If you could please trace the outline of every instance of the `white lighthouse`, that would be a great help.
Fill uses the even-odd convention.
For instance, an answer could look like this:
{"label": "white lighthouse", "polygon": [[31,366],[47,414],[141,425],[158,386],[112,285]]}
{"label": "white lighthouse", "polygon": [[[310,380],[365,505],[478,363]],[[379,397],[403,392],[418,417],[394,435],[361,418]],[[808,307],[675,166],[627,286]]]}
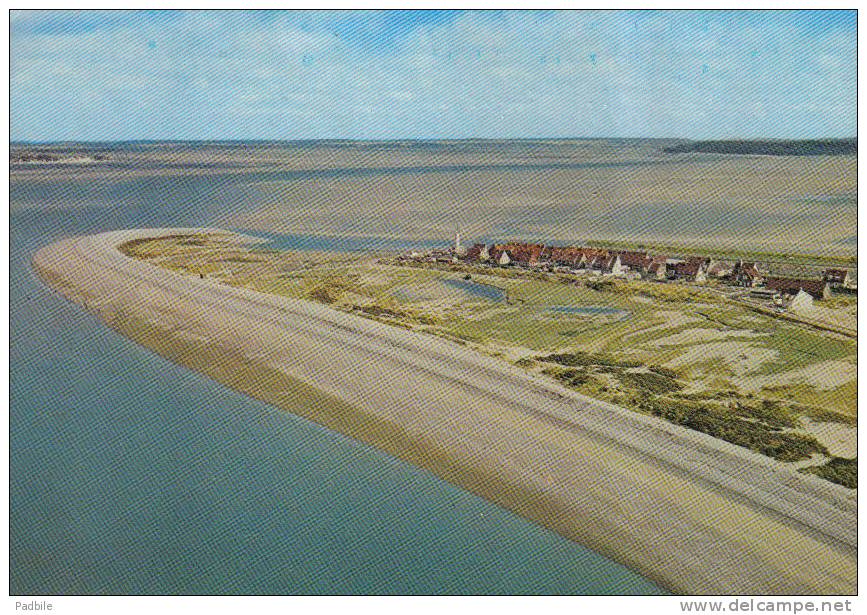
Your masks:
{"label": "white lighthouse", "polygon": [[461,244],[461,239],[459,227],[456,227],[455,233],[454,246],[454,253],[457,255],[462,255],[465,253],[463,248]]}

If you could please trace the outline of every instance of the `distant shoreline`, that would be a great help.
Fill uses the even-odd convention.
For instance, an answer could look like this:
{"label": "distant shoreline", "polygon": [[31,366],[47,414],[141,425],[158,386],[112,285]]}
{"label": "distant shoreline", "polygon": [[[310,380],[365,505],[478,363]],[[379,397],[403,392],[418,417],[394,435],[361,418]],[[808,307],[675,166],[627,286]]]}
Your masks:
{"label": "distant shoreline", "polygon": [[123,256],[115,247],[125,240],[174,232],[155,230],[113,233],[67,240],[40,250],[33,261],[42,278],[73,301],[85,305],[118,330],[160,354],[240,390],[385,450],[619,561],[672,590],[681,593],[844,594],[855,592],[854,494],[809,476],[798,476],[781,465],[717,441],[566,392],[553,385],[543,386],[520,371],[451,343],[344,314],[316,304],[278,298],[166,271]]}
{"label": "distant shoreline", "polygon": [[692,141],[662,149],[667,153],[675,154],[682,153],[714,153],[728,155],[785,156],[826,156],[857,155],[857,138],[845,139],[772,140],[760,139]]}

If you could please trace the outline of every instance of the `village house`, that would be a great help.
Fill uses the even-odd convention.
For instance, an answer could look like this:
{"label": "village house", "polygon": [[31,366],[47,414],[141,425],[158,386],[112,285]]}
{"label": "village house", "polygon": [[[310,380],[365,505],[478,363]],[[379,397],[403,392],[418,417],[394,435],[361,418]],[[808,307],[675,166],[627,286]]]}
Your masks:
{"label": "village house", "polygon": [[581,260],[582,254],[580,249],[573,247],[552,247],[550,251],[549,262],[557,266],[575,268],[577,267]]}
{"label": "village house", "polygon": [[513,261],[524,266],[533,267],[537,266],[541,260],[541,256],[544,246],[540,244],[527,244],[517,243],[515,244],[510,244],[508,248],[512,255]]}
{"label": "village house", "polygon": [[762,288],[752,288],[749,292],[749,298],[773,302],[782,305],[780,292],[774,289]]}
{"label": "village house", "polygon": [[619,254],[614,253],[609,255],[601,269],[603,273],[608,273],[617,276],[623,276],[625,273],[625,269],[622,265],[622,262]]}
{"label": "village house", "polygon": [[646,252],[628,251],[622,251],[617,254],[619,255],[621,266],[632,272],[642,273],[646,273],[648,266],[653,262]]}
{"label": "village house", "polygon": [[826,299],[830,297],[830,287],[827,281],[821,280],[802,279],[779,277],[768,277],[765,281],[766,288],[779,291],[783,295],[785,300],[787,294],[790,298],[798,295],[799,291],[803,291],[807,293],[817,300]]}
{"label": "village house", "polygon": [[828,283],[831,288],[848,288],[850,284],[850,277],[847,269],[826,269],[823,278]]}
{"label": "village house", "polygon": [[497,265],[506,266],[512,264],[512,255],[507,245],[494,245],[489,251],[489,261]]}
{"label": "village house", "polygon": [[544,246],[540,244],[529,244],[512,242],[505,244],[495,244],[489,251],[488,257],[492,262],[502,265],[514,264],[529,267],[537,267],[541,262],[541,256]]}
{"label": "village house", "polygon": [[784,305],[788,311],[799,313],[808,313],[813,307],[813,296],[801,288],[794,296],[789,295],[784,301]]}
{"label": "village house", "polygon": [[608,266],[610,262],[610,253],[606,250],[602,249],[584,248],[582,251],[582,259],[579,264],[579,268],[583,268],[589,271],[597,271],[601,273],[606,272]]}
{"label": "village house", "polygon": [[647,269],[646,277],[649,279],[663,280],[667,279],[668,272],[667,257],[663,256],[652,257]]}
{"label": "village house", "polygon": [[685,261],[675,263],[672,269],[674,279],[683,279],[700,283],[706,282],[706,268],[709,262],[709,258],[692,256]]}
{"label": "village house", "polygon": [[760,286],[764,280],[755,263],[746,263],[741,259],[733,268],[729,279],[732,284],[743,287],[753,287]]}
{"label": "village house", "polygon": [[707,270],[707,275],[718,279],[730,277],[733,271],[733,267],[729,264],[722,261],[716,261],[712,260],[709,264]]}
{"label": "village house", "polygon": [[489,256],[488,250],[485,244],[477,243],[468,248],[464,256],[465,260],[469,262],[484,262],[488,260]]}

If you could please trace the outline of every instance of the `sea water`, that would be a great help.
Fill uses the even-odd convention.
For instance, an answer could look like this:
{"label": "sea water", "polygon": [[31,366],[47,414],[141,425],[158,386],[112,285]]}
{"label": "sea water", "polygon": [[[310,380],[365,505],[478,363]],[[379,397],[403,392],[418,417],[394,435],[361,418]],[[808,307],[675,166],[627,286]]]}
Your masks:
{"label": "sea water", "polygon": [[46,288],[36,277],[29,262],[35,250],[64,236],[130,227],[213,224],[228,208],[255,206],[232,199],[245,180],[236,176],[184,177],[155,175],[105,183],[81,182],[74,177],[49,181],[14,180],[11,188],[10,255],[10,594],[583,594],[660,593],[659,587],[620,565],[391,456],[288,413],[246,397],[145,350],[101,324],[95,317]]}

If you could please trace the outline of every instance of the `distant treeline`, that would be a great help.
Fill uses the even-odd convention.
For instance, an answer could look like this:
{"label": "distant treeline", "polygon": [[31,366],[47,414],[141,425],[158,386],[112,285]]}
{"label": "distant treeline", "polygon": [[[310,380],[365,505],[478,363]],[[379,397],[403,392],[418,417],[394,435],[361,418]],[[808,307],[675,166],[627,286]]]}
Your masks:
{"label": "distant treeline", "polygon": [[667,153],[688,153],[692,152],[703,153],[736,154],[786,156],[845,155],[857,155],[857,138],[849,139],[799,140],[743,140],[693,141],[662,149]]}

